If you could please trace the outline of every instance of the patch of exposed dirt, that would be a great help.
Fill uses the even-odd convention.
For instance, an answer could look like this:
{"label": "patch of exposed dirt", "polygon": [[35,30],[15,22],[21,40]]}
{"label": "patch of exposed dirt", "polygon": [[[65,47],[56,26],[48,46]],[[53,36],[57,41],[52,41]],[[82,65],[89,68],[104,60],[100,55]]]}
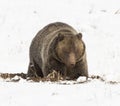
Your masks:
{"label": "patch of exposed dirt", "polygon": [[[106,82],[105,79],[97,75],[93,75],[91,76],[87,79],[81,82],[82,81],[73,80],[75,81],[71,80],[70,80],[66,82],[66,80],[64,80],[64,79],[58,72],[54,71],[53,72],[48,75],[48,76],[44,78],[38,77],[28,77],[26,73],[0,73],[0,79],[1,79],[7,82],[18,82],[23,79],[24,80],[32,82],[46,82],[50,81],[51,82],[57,82],[59,84],[64,84],[62,85],[71,84],[79,84],[89,82],[95,79],[99,80],[103,82]],[[113,84],[118,84],[119,82],[114,81],[110,81],[106,83]]]}
{"label": "patch of exposed dirt", "polygon": [[53,72],[48,75],[48,76],[44,78],[38,77],[28,77],[27,74],[23,73],[0,73],[0,78],[8,82],[17,82],[21,80],[19,79],[23,79],[29,81],[38,82],[43,81],[41,82],[48,81],[55,82],[56,81],[63,80],[63,78],[60,74],[55,71],[53,71]]}

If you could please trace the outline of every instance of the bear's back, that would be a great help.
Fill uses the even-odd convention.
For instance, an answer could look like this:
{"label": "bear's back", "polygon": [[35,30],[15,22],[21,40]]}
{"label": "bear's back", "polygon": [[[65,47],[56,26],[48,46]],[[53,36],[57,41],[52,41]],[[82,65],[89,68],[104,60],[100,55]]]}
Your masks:
{"label": "bear's back", "polygon": [[68,30],[74,33],[76,33],[76,30],[69,25],[61,22],[54,22],[56,23],[52,23],[46,26],[41,30],[37,33],[37,36],[43,36],[50,35],[50,33],[59,32],[57,31],[64,30]]}

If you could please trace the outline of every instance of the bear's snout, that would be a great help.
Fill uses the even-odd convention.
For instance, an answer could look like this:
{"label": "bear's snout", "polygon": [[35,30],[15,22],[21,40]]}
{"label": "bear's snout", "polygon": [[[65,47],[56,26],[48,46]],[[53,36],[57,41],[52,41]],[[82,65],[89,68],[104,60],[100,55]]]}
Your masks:
{"label": "bear's snout", "polygon": [[73,52],[69,54],[68,61],[68,67],[74,67],[76,63],[75,54]]}

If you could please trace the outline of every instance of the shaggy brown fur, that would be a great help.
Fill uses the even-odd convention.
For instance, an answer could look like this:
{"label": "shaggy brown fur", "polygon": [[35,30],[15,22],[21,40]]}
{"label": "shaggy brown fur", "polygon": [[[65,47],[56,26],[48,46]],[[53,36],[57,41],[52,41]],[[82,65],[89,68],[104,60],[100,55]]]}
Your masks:
{"label": "shaggy brown fur", "polygon": [[53,70],[55,70],[61,74],[65,79],[75,79],[79,77],[80,76],[84,76],[88,77],[88,71],[86,58],[85,45],[83,41],[82,40],[82,35],[81,33],[77,33],[77,31],[70,26],[64,23],[58,22],[56,22],[48,25],[38,32],[38,33],[33,40],[30,47],[30,61],[28,71],[28,76],[31,77],[39,76],[42,77],[47,77],[48,75],[48,74],[52,73]]}

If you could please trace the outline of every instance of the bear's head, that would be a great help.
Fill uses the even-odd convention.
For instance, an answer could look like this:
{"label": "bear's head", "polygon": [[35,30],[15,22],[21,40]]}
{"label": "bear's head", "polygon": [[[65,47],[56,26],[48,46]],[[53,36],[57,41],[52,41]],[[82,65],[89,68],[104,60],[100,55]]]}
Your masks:
{"label": "bear's head", "polygon": [[59,33],[57,37],[57,41],[56,48],[55,47],[56,54],[60,61],[65,64],[68,68],[74,67],[78,61],[80,61],[84,54],[85,50],[85,46],[82,40],[82,35],[81,33],[75,34],[77,35],[69,34]]}

